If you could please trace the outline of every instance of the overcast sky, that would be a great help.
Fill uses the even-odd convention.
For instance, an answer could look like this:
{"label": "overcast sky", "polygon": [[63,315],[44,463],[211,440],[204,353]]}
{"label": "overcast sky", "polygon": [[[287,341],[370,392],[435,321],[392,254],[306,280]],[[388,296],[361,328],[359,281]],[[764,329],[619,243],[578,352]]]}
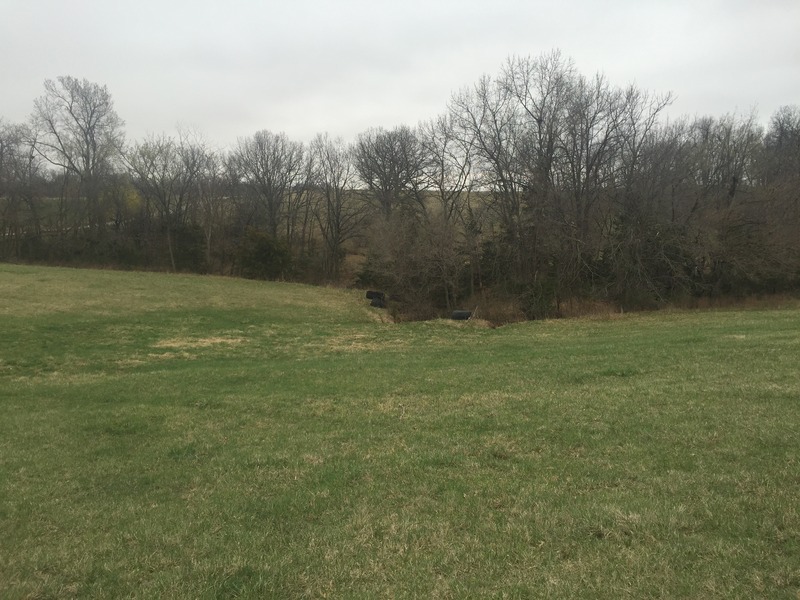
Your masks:
{"label": "overcast sky", "polygon": [[0,118],[13,122],[25,121],[43,90],[43,80],[69,75],[108,86],[130,139],[139,139],[150,133],[175,133],[177,125],[198,129],[213,145],[226,146],[261,129],[286,132],[293,139],[307,141],[320,131],[350,139],[371,126],[415,125],[444,111],[451,93],[476,82],[483,74],[496,75],[509,55],[537,56],[558,48],[587,76],[601,71],[613,82],[676,95],[670,115],[748,113],[755,107],[763,123],[780,105],[800,104],[800,0],[483,0],[265,0],[0,0]]}

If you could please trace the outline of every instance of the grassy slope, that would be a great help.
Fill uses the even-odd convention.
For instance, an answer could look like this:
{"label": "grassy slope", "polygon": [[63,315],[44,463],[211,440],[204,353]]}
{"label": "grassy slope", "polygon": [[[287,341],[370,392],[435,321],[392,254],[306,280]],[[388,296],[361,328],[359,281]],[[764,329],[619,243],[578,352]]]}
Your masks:
{"label": "grassy slope", "polygon": [[0,583],[3,597],[467,597],[796,597],[800,590],[800,309],[648,314],[609,319],[539,322],[494,329],[442,322],[395,325],[381,321],[357,292],[222,279],[0,265]]}

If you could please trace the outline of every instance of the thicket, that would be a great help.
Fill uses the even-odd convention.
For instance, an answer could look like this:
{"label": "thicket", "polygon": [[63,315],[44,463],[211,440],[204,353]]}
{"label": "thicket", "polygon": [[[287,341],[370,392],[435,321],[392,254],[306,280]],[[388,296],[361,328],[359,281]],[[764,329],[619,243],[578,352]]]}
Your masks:
{"label": "thicket", "polygon": [[765,130],[754,115],[729,115],[667,120],[663,112],[672,99],[635,88],[614,86],[601,75],[584,77],[558,51],[535,58],[511,58],[496,77],[486,77],[454,95],[442,115],[415,127],[370,128],[350,143],[321,134],[307,145],[269,131],[257,132],[226,151],[212,150],[198,135],[154,136],[128,144],[106,87],[69,77],[47,82],[27,124],[0,123],[0,257],[4,260],[211,273],[379,287],[387,292],[399,317],[422,318],[478,304],[497,320],[560,315],[568,304],[602,302],[626,309],[649,308],[694,298],[797,292],[800,282],[800,108],[788,105],[773,114]]}

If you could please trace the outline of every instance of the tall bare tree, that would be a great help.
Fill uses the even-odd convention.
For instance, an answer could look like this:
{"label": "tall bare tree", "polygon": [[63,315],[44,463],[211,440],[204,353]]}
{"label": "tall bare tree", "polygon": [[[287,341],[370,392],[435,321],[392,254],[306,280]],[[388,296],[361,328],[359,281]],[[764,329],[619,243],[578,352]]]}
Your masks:
{"label": "tall bare tree", "polygon": [[34,151],[30,141],[30,133],[26,126],[7,124],[0,118],[0,255],[19,257],[22,238],[26,235],[38,236],[41,232],[41,226],[39,206],[43,180],[42,160]]}
{"label": "tall bare tree", "polygon": [[567,115],[576,73],[572,61],[563,57],[558,50],[536,57],[513,57],[509,59],[501,75],[501,83],[516,100],[521,109],[520,117],[525,134],[521,157],[529,199],[538,205],[551,204],[557,183],[556,167],[563,158],[562,139],[565,131]]}
{"label": "tall bare tree", "polygon": [[37,133],[35,137],[35,150],[51,163],[76,177],[80,184],[80,193],[86,199],[90,227],[96,231],[102,229],[105,222],[105,215],[101,200],[103,180],[115,168],[124,144],[123,121],[116,112],[112,98],[106,86],[68,76],[63,76],[54,80],[46,80],[44,84],[45,94],[35,101],[32,121]]}
{"label": "tall bare tree", "polygon": [[459,135],[451,114],[444,114],[435,119],[422,124],[420,128],[419,135],[426,157],[424,169],[431,189],[439,202],[442,215],[447,222],[454,223],[463,219],[463,211],[468,202],[470,190],[473,186],[471,153],[472,149],[471,139]]}
{"label": "tall bare tree", "polygon": [[249,138],[240,139],[234,154],[240,176],[256,196],[258,207],[263,213],[267,231],[276,240],[287,220],[287,207],[290,195],[296,192],[296,187],[304,174],[304,149],[302,143],[292,141],[283,133],[276,134],[262,129]]}
{"label": "tall bare tree", "polygon": [[325,243],[324,259],[323,264],[326,276],[334,281],[338,279],[344,250],[344,244],[359,234],[367,216],[367,212],[357,199],[354,190],[356,176],[352,148],[347,146],[341,138],[332,140],[325,134],[316,136],[311,145],[311,152],[314,158],[313,181],[320,194],[320,201],[316,204],[314,214]]}
{"label": "tall bare tree", "polygon": [[458,138],[471,149],[473,174],[471,178],[486,208],[495,215],[495,220],[499,225],[501,237],[496,240],[495,267],[504,274],[501,278],[510,283],[528,280],[536,275],[535,249],[537,240],[537,223],[527,208],[526,196],[527,192],[524,168],[525,133],[523,129],[519,105],[508,87],[501,82],[484,76],[477,84],[454,95],[450,102],[449,109]]}
{"label": "tall bare tree", "polygon": [[135,144],[127,154],[127,159],[134,183],[147,201],[154,204],[166,233],[170,264],[173,270],[177,269],[174,236],[176,229],[184,224],[190,205],[196,198],[199,187],[199,177],[206,160],[206,149],[182,134],[179,140],[166,136],[152,136],[144,142]]}
{"label": "tall bare tree", "polygon": [[235,207],[229,195],[232,187],[232,175],[229,170],[229,164],[222,153],[210,150],[205,154],[198,180],[199,203],[197,209],[199,222],[203,230],[205,241],[206,262],[210,268],[223,269],[226,262],[226,240],[229,227],[235,211]]}
{"label": "tall bare tree", "polygon": [[763,213],[770,228],[770,235],[782,258],[782,273],[800,273],[800,189],[800,106],[794,105],[780,107],[771,118],[764,142],[764,147],[760,162],[761,200],[763,204]]}
{"label": "tall bare tree", "polygon": [[425,173],[426,157],[423,147],[412,129],[406,126],[401,126],[388,131],[381,128],[373,128],[359,135],[355,145],[355,166],[360,179],[367,187],[370,197],[385,219],[390,219],[395,211],[399,210],[406,216],[418,217],[425,214],[425,194],[428,184]]}

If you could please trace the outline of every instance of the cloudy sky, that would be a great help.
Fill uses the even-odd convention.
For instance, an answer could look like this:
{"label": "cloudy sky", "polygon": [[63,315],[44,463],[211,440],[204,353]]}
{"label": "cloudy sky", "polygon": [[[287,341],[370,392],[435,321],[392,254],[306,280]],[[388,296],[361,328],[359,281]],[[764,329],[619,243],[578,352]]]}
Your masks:
{"label": "cloudy sky", "polygon": [[558,48],[586,75],[602,72],[616,85],[635,83],[641,88],[676,95],[670,115],[746,113],[756,108],[762,123],[782,104],[800,104],[800,0],[448,0],[0,0],[0,118],[14,122],[25,121],[43,90],[43,81],[67,74],[108,86],[130,139],[139,139],[150,133],[175,133],[177,126],[196,128],[215,146],[229,146],[260,129],[285,132],[293,139],[307,141],[320,131],[350,139],[371,126],[414,125],[443,112],[452,93],[477,81],[483,74],[496,75],[509,55],[537,56]]}

